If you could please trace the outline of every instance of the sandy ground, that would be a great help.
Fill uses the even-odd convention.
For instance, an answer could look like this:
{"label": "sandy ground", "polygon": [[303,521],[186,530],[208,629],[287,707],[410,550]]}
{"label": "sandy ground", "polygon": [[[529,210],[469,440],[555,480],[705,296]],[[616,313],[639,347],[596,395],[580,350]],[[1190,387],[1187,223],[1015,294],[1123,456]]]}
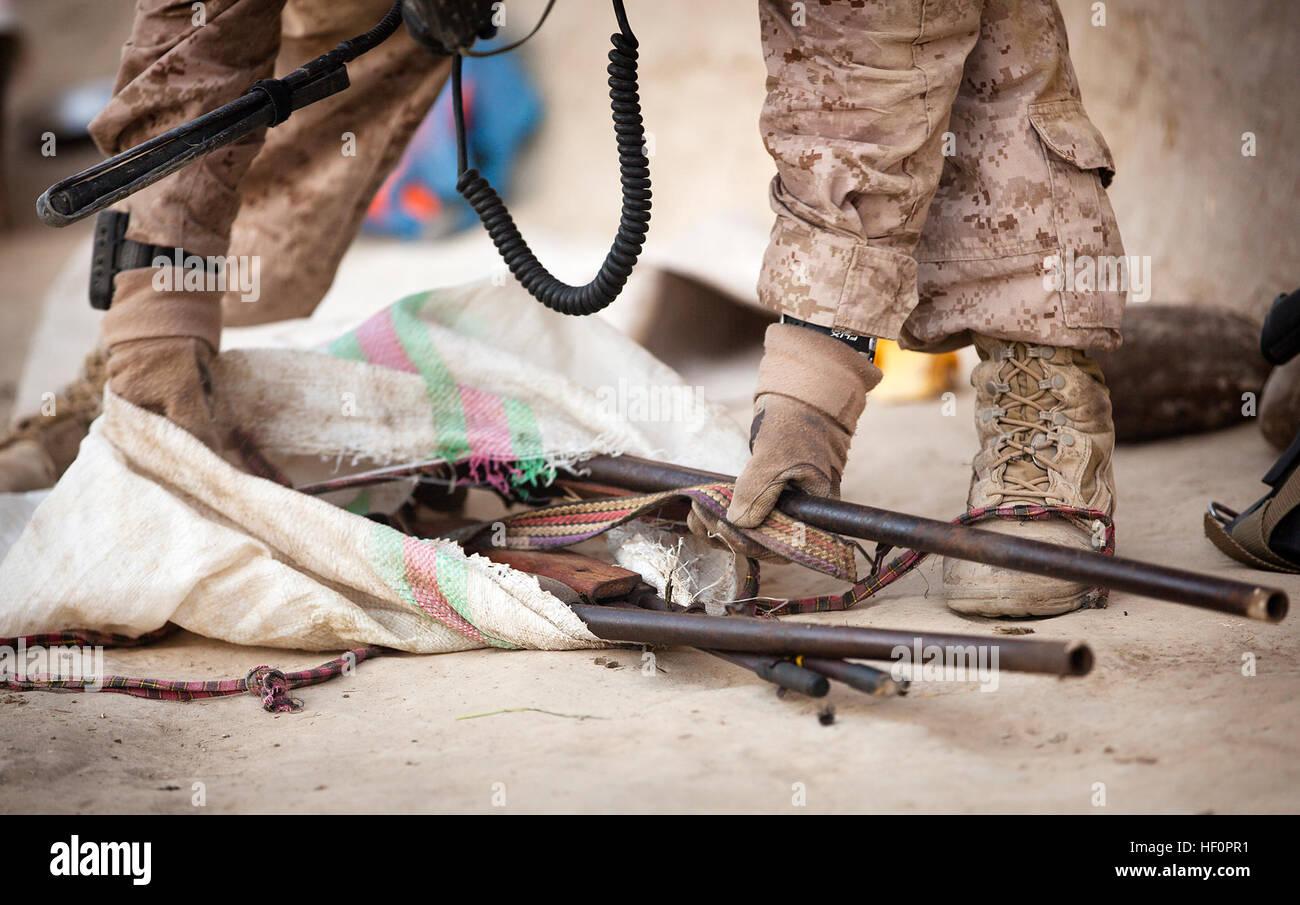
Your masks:
{"label": "sandy ground", "polygon": [[[1085,638],[1096,650],[1097,668],[1082,680],[1002,673],[996,691],[982,693],[976,683],[919,683],[907,698],[875,699],[839,686],[823,701],[778,696],[750,674],[691,650],[658,650],[654,674],[642,673],[643,652],[477,652],[427,657],[394,655],[361,664],[354,676],[303,690],[304,713],[273,717],[247,697],[178,705],[110,695],[29,694],[0,696],[0,810],[7,812],[536,812],[801,812],[1291,812],[1300,807],[1299,621],[1274,626],[1117,593],[1109,607],[1028,623],[1038,638]],[[1252,573],[1225,560],[1200,535],[1200,512],[1209,497],[1240,504],[1253,497],[1271,457],[1253,428],[1120,451],[1117,461],[1122,554],[1300,590],[1297,578]],[[855,449],[846,491],[849,497],[935,516],[951,515],[961,504],[973,436],[967,395],[953,418],[928,403],[875,409]],[[238,676],[260,662],[294,669],[324,660],[319,654],[247,649],[182,634],[147,650],[108,652],[109,672],[179,678]],[[991,634],[997,623],[952,615],[938,598],[937,563],[898,584],[875,606],[817,621]],[[826,587],[786,569],[771,574],[770,591]],[[817,713],[827,702],[835,707],[835,723],[822,726]],[[1241,675],[1245,654],[1255,655],[1257,676]]]}

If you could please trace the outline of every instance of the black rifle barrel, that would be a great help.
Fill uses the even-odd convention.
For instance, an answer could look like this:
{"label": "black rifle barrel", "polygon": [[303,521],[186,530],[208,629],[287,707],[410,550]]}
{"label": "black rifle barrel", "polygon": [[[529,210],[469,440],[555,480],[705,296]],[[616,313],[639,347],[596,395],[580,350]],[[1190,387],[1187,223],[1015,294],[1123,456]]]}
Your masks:
{"label": "black rifle barrel", "polygon": [[832,626],[787,622],[743,616],[718,617],[692,614],[657,612],[629,608],[579,604],[570,607],[595,635],[605,640],[695,647],[727,651],[781,655],[895,661],[906,659],[918,668],[933,656],[933,649],[961,656],[969,669],[979,665],[1015,671],[1079,677],[1088,673],[1094,664],[1092,650],[1083,642],[998,638],[941,633],[926,633],[853,626]]}
{"label": "black rifle barrel", "polygon": [[751,671],[761,678],[780,687],[812,697],[823,697],[829,692],[829,683],[826,676],[782,658],[715,650],[709,649],[707,653],[740,667]]}
{"label": "black rifle barrel", "polygon": [[867,665],[834,659],[810,657],[797,657],[795,662],[802,667],[848,685],[858,690],[874,696],[885,697],[895,695],[905,691],[906,682],[897,680],[889,673]]}
{"label": "black rifle barrel", "polygon": [[[1286,615],[1290,603],[1285,591],[1148,563],[999,534],[970,527],[787,490],[777,503],[781,511],[810,525],[839,534],[1050,577],[1064,579],[1277,623]],[[734,481],[734,477],[628,456],[597,456],[574,466],[574,473],[593,481],[640,491],[662,491],[715,481]]]}
{"label": "black rifle barrel", "polygon": [[[63,227],[97,212],[174,173],[213,151],[233,143],[274,122],[276,111],[270,96],[261,90],[252,90],[233,101],[118,154],[50,187],[37,199],[37,214],[48,226]],[[348,88],[347,70],[340,64],[330,69],[319,67],[319,59],[285,77],[286,90],[290,91],[290,105],[294,110]]]}
{"label": "black rifle barrel", "polygon": [[48,226],[63,227],[82,219],[172,174],[212,151],[232,143],[271,123],[276,112],[268,95],[257,92],[245,95],[194,120],[172,129],[51,186],[37,200],[37,215]]}
{"label": "black rifle barrel", "polygon": [[342,42],[328,52],[308,62],[281,79],[256,83],[241,97],[144,142],[50,187],[37,200],[37,216],[48,225],[61,228],[103,209],[168,176],[198,159],[238,140],[261,128],[282,123],[289,113],[349,88],[346,65],[392,36],[402,24],[401,3],[397,0],[373,28]]}

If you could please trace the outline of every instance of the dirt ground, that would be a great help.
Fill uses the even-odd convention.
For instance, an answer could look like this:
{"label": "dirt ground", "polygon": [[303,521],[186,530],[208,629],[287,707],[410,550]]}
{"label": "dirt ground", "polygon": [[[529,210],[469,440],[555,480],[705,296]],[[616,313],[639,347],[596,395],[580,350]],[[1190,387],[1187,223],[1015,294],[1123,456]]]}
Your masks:
{"label": "dirt ground", "polygon": [[[0,695],[0,810],[7,812],[668,812],[1295,812],[1300,806],[1299,620],[1270,625],[1117,593],[1108,608],[1024,623],[1039,638],[1085,638],[1096,650],[1097,668],[1086,678],[1064,679],[1002,673],[996,691],[982,692],[976,683],[918,683],[907,697],[874,699],[839,685],[822,701],[776,694],[750,674],[692,650],[658,650],[654,674],[643,674],[643,652],[476,652],[427,657],[395,655],[361,663],[354,676],[302,690],[305,712],[273,717],[247,696],[180,705],[111,695]],[[1300,578],[1253,573],[1226,560],[1200,535],[1200,513],[1209,498],[1240,504],[1254,497],[1271,456],[1253,428],[1121,450],[1117,458],[1121,554],[1300,590]],[[853,452],[846,496],[934,516],[952,515],[961,505],[973,436],[967,395],[955,417],[943,417],[934,403],[875,408]],[[319,654],[241,648],[182,634],[148,649],[107,653],[109,672],[176,678],[237,677],[259,663],[299,669],[325,659]],[[999,623],[950,614],[941,603],[934,563],[890,589],[879,603],[849,614],[808,618],[823,622],[992,634]],[[787,571],[772,575],[767,591],[822,588]],[[817,714],[826,703],[836,708],[834,724],[822,726]],[[1254,655],[1256,676],[1241,674],[1245,655]]]}

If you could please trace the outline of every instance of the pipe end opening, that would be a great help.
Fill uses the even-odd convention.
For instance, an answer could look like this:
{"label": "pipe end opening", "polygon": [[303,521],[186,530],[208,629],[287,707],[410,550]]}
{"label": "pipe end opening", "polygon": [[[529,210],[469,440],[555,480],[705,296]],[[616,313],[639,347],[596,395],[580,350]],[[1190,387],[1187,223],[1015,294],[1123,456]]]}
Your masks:
{"label": "pipe end opening", "polygon": [[1078,642],[1067,651],[1067,661],[1069,669],[1069,675],[1078,676],[1085,676],[1093,669],[1095,658],[1092,650],[1086,643]]}
{"label": "pipe end opening", "polygon": [[1270,622],[1276,623],[1281,621],[1287,614],[1289,610],[1289,598],[1283,591],[1273,591],[1268,593],[1264,608],[1265,619]]}

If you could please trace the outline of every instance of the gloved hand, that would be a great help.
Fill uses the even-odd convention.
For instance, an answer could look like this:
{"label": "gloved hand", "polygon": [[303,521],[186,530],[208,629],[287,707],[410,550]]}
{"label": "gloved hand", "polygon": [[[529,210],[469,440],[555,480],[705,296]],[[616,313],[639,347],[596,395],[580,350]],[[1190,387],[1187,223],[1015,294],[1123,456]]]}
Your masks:
{"label": "gloved hand", "polygon": [[192,434],[210,448],[220,449],[213,416],[212,383],[209,366],[215,352],[203,339],[179,336],[132,340],[118,343],[110,347],[107,365],[109,385],[114,392],[129,402],[163,416]]}
{"label": "gloved hand", "polygon": [[[764,356],[760,365],[750,442],[752,458],[738,479],[726,520],[736,527],[755,528],[763,522],[788,484],[814,495],[837,498],[850,441],[865,405],[867,393],[879,383],[883,373],[862,353],[836,339],[804,327],[775,323],[766,331]],[[738,554],[771,559],[770,553],[696,505],[688,522],[696,535],[720,537]]]}

